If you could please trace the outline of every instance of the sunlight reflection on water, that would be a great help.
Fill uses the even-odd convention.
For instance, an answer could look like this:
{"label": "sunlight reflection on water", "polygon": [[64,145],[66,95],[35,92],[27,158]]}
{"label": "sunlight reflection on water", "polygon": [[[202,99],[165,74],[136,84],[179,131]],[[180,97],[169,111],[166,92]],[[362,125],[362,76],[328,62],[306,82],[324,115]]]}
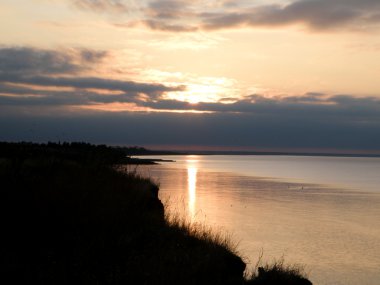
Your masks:
{"label": "sunlight reflection on water", "polygon": [[198,172],[197,165],[197,160],[192,159],[188,159],[190,160],[187,160],[187,165],[188,185],[188,202],[189,214],[192,222],[193,221],[194,221],[196,213],[196,196],[197,176],[197,170]]}

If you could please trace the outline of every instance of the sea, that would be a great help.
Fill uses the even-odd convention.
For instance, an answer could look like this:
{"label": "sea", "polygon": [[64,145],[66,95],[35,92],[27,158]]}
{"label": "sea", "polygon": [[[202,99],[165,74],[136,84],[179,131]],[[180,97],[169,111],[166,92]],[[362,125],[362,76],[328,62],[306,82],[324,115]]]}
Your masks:
{"label": "sea", "polygon": [[258,265],[284,260],[284,264],[301,266],[314,285],[380,285],[380,158],[364,157],[286,156],[256,155],[179,155],[177,156],[148,156],[155,159],[173,160],[173,162],[162,162],[158,165],[141,166],[137,169],[160,185],[159,197],[173,214],[180,214],[191,223],[202,223],[217,232],[229,235],[238,248],[239,255],[243,257],[251,271]]}

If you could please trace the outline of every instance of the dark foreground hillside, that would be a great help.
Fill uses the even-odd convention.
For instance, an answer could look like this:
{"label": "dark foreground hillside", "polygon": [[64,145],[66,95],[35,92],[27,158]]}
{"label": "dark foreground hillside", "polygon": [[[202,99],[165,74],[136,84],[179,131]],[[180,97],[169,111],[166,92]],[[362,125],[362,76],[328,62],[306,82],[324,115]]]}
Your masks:
{"label": "dark foreground hillside", "polygon": [[[243,275],[246,264],[235,254],[227,244],[207,233],[203,234],[196,233],[185,226],[166,221],[164,213],[164,208],[158,197],[158,187],[149,180],[130,173],[116,171],[112,163],[120,163],[118,155],[102,147],[98,154],[90,145],[82,152],[66,144],[66,150],[57,152],[54,147],[49,149],[45,146],[31,145],[2,144],[0,163],[1,195],[0,199],[2,236],[1,251],[1,278],[11,280],[12,284],[242,284],[246,282]],[[253,284],[271,284],[256,278],[249,281]],[[283,283],[277,281],[273,284],[309,284],[307,283]],[[266,274],[262,268],[261,279]]]}

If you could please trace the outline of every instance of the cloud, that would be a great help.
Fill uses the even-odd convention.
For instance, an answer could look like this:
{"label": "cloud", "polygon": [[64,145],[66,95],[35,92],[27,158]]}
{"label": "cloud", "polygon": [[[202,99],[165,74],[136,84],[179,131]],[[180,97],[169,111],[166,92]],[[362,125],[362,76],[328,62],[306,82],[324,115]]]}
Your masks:
{"label": "cloud", "polygon": [[[0,106],[5,106],[9,105],[16,106],[22,106],[43,105],[48,106],[63,107],[67,105],[83,106],[87,106],[100,103],[131,103],[140,102],[140,94],[146,94],[150,100],[157,100],[163,93],[184,90],[184,86],[169,87],[161,84],[140,83],[128,81],[105,79],[94,77],[66,78],[60,77],[56,78],[42,77],[28,77],[0,76]],[[71,89],[67,91],[45,90],[44,87],[66,87]],[[88,90],[96,89],[96,91],[88,91]],[[22,84],[23,86],[17,85]]]}
{"label": "cloud", "polygon": [[2,106],[10,105],[15,106],[48,105],[46,106],[89,105],[98,103],[127,102],[134,102],[142,93],[152,100],[156,99],[166,92],[183,91],[186,86],[167,86],[162,84],[138,82],[133,81],[91,76],[85,76],[86,72],[91,71],[102,64],[108,53],[103,51],[95,51],[83,49],[58,51],[52,50],[42,50],[30,48],[15,48],[9,47],[0,49],[0,102]]}
{"label": "cloud", "polygon": [[167,24],[161,21],[153,20],[146,20],[142,22],[144,23],[144,24],[153,30],[167,31],[172,32],[193,32],[198,30],[198,28],[193,26],[180,25],[176,24]]}
{"label": "cloud", "polygon": [[109,94],[101,93],[101,91],[95,92],[84,90],[80,90],[78,89],[70,91],[43,90],[39,89],[9,85],[5,84],[0,84],[0,105],[4,107],[7,106],[16,106],[27,107],[38,106],[42,107],[45,106],[49,108],[53,107],[60,108],[67,106],[86,106],[101,103],[132,103],[138,100],[138,94],[131,93]]}
{"label": "cloud", "polygon": [[194,5],[194,1],[182,0],[157,0],[149,3],[145,10],[145,14],[144,18],[141,22],[148,27],[154,30],[157,30],[173,32],[193,32],[198,30],[198,26],[188,22],[192,22],[188,20],[195,18],[196,14],[193,9]]}
{"label": "cloud", "polygon": [[[270,98],[260,95],[252,95],[239,99],[235,98],[233,103],[212,102],[193,104],[173,99],[163,99],[162,94],[166,92],[181,91],[184,87],[169,87],[159,84],[149,84],[97,78],[59,78],[37,77],[11,81],[0,77],[0,102],[2,106],[10,105],[15,106],[47,105],[58,107],[69,105],[85,106],[95,104],[128,103],[132,103],[136,106],[153,111],[178,112],[195,111],[213,113],[235,114],[237,116],[251,116],[271,119],[280,117],[315,121],[326,120],[346,120],[360,124],[380,123],[380,99],[376,97],[359,97],[352,95],[327,95],[319,93],[309,93],[297,96],[277,97]],[[9,82],[15,83],[32,84],[39,86],[71,87],[76,89],[70,91],[55,91],[31,88],[22,86],[9,85]],[[118,93],[107,94],[107,91],[114,91]],[[141,98],[141,93],[149,95]],[[107,110],[107,104],[103,109]]]}
{"label": "cloud", "polygon": [[[83,140],[98,143],[141,145],[182,145],[217,146],[251,148],[294,148],[355,150],[380,150],[380,99],[372,97],[359,98],[351,95],[340,95],[330,96],[312,93],[299,96],[291,96],[284,98],[268,98],[258,95],[253,95],[231,104],[213,103],[200,103],[195,105],[175,100],[142,100],[137,96],[131,96],[126,93],[105,95],[87,91],[76,92],[52,91],[37,92],[39,96],[26,95],[29,90],[18,87],[14,92],[18,96],[0,96],[0,140],[32,140],[36,141],[57,140]],[[138,106],[162,112],[132,112],[126,111],[112,112],[65,109],[66,105],[85,106],[93,104],[106,104],[115,103],[132,103]],[[168,110],[191,110],[212,111],[212,113],[169,113]],[[12,86],[8,86],[8,92],[12,91]],[[5,88],[0,85],[0,90]]]}
{"label": "cloud", "polygon": [[297,118],[321,120],[321,118],[347,118],[348,120],[365,123],[366,122],[380,122],[380,99],[376,97],[359,97],[351,95],[337,95],[329,96],[317,93],[309,93],[301,96],[290,96],[282,98],[269,98],[259,95],[254,95],[248,96],[241,100],[229,104],[221,103],[203,103],[193,104],[172,100],[167,100],[140,102],[142,106],[160,110],[189,110],[236,114],[242,115],[247,114],[258,116],[271,118],[280,116],[279,114],[289,117]]}
{"label": "cloud", "polygon": [[[176,0],[167,0],[159,1],[155,0],[145,5],[141,4],[136,14],[138,18],[137,22],[141,22],[153,30],[158,30],[174,32],[190,32],[200,30],[212,30],[241,27],[278,27],[297,24],[305,25],[312,30],[322,30],[360,28],[365,29],[370,26],[380,24],[380,1],[374,0],[297,0],[267,4],[258,4],[253,1],[251,3],[246,1],[222,2],[218,1],[207,3],[200,1]],[[96,1],[86,0],[76,0],[81,7],[104,12],[111,10],[118,10],[122,12],[133,6],[130,2],[123,1],[101,0]]]}
{"label": "cloud", "polygon": [[96,77],[49,77],[43,76],[23,77],[4,75],[0,75],[0,82],[29,84],[41,86],[67,87],[80,88],[88,88],[118,91],[149,94],[153,95],[157,93],[161,93],[171,91],[179,91],[184,90],[185,86],[169,87],[161,84],[147,83],[141,83],[130,81],[107,79]]}
{"label": "cloud", "polygon": [[[177,100],[170,92],[180,93],[187,90],[185,86],[127,80],[88,75],[89,69],[94,75],[95,67],[101,67],[108,53],[85,50],[58,51],[8,47],[0,49],[0,57],[5,60],[0,61],[0,140],[35,140],[45,141],[59,137],[63,140],[84,140],[96,143],[131,144],[153,144],[223,146],[289,148],[328,148],[380,150],[380,99],[376,97],[359,97],[354,94],[338,95],[324,94],[316,92],[282,97],[271,97],[255,94],[239,98],[235,97],[222,99],[218,102],[201,102],[193,104]],[[128,106],[111,112],[109,105]],[[120,110],[131,110],[131,106],[140,111],[136,112]],[[193,110],[205,113],[192,114]],[[102,107],[95,111],[94,107]],[[145,110],[150,112],[139,112]]]}
{"label": "cloud", "polygon": [[120,13],[124,13],[132,11],[136,6],[136,1],[129,0],[69,0],[76,6],[81,9],[104,13],[105,12]]}
{"label": "cloud", "polygon": [[300,23],[304,24],[312,29],[321,30],[345,26],[352,24],[365,23],[369,24],[376,23],[380,23],[380,21],[376,16],[376,12],[380,7],[380,2],[376,0],[365,0],[361,1],[349,0],[298,0],[285,5],[266,5],[255,7],[247,11],[240,11],[233,13],[207,13],[203,14],[203,21],[205,29],[218,29],[231,27],[235,27],[240,25],[253,26],[279,26]]}
{"label": "cloud", "polygon": [[104,60],[109,55],[104,51],[96,51],[85,49],[69,49],[57,51],[58,50],[48,50],[25,47],[4,47],[0,49],[0,74],[21,74],[25,75],[32,74],[72,74],[80,71],[87,70],[92,66]]}
{"label": "cloud", "polygon": [[87,141],[95,143],[102,143],[122,145],[144,145],[215,146],[276,149],[283,148],[337,149],[342,150],[380,150],[380,122],[376,121],[366,124],[361,124],[338,115],[333,119],[320,116],[318,120],[309,118],[307,114],[298,113],[291,115],[281,112],[272,112],[264,116],[258,116],[254,114],[242,114],[224,113],[202,114],[150,113],[133,112],[112,113],[95,112],[87,113],[49,116],[24,114],[20,113],[6,116],[0,113],[0,140],[9,140],[18,141],[22,140],[43,141],[52,140]]}
{"label": "cloud", "polygon": [[[292,117],[301,117],[314,118],[318,120],[322,117],[340,118],[344,117],[357,122],[380,121],[380,99],[373,97],[359,97],[352,95],[330,95],[318,93],[309,93],[297,96],[291,96],[271,98],[257,94],[227,101],[212,102],[216,97],[212,101],[193,104],[176,99],[188,92],[185,85],[169,85],[108,78],[101,76],[86,76],[85,71],[103,62],[108,53],[100,51],[82,50],[59,51],[24,48],[2,48],[0,52],[0,58],[4,59],[0,64],[0,102],[2,106],[46,106],[64,109],[68,105],[81,106],[85,107],[96,104],[126,103],[154,111],[191,111],[238,114],[242,115],[246,114],[272,118],[277,113]],[[216,83],[211,80],[207,83],[210,88]],[[103,109],[107,110],[107,104]]]}
{"label": "cloud", "polygon": [[189,10],[191,6],[189,1],[167,0],[157,0],[159,1],[154,1],[149,3],[148,7],[148,13],[157,18],[166,19],[171,19],[175,18],[176,19],[184,15],[189,15],[190,11]]}

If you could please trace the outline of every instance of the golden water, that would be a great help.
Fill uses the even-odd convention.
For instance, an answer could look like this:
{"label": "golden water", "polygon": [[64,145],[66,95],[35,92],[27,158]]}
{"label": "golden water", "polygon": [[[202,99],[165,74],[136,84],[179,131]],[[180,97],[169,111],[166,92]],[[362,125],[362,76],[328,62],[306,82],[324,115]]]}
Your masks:
{"label": "golden water", "polygon": [[175,159],[176,163],[166,163],[156,166],[150,166],[142,170],[160,183],[160,199],[169,200],[171,209],[180,211],[192,221],[199,221],[221,230],[228,231],[239,244],[240,252],[253,266],[263,250],[263,262],[284,257],[286,263],[296,263],[304,265],[312,282],[317,285],[376,285],[380,283],[380,158],[359,158],[260,156],[187,156],[165,157],[160,158]]}

